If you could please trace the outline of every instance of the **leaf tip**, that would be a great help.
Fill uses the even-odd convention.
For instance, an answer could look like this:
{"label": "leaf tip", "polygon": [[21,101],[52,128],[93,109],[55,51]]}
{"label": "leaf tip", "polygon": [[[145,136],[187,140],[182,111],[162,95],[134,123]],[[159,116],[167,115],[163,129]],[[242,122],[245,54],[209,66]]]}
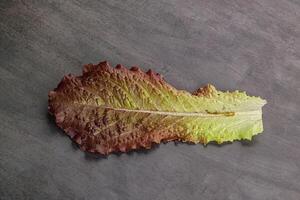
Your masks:
{"label": "leaf tip", "polygon": [[130,69],[130,71],[135,72],[142,72],[142,70],[137,66],[132,66]]}
{"label": "leaf tip", "polygon": [[196,96],[203,96],[210,97],[214,95],[217,91],[217,89],[211,84],[207,84],[207,85],[198,89],[194,92],[192,94]]}
{"label": "leaf tip", "polygon": [[120,70],[125,70],[126,69],[123,65],[119,64],[118,63],[115,67],[115,69]]}
{"label": "leaf tip", "polygon": [[83,69],[82,73],[83,71],[83,74],[87,73],[93,70],[94,66],[94,65],[90,63],[85,65],[84,65]]}
{"label": "leaf tip", "polygon": [[159,81],[163,81],[163,77],[158,73],[157,73],[154,71],[150,69],[145,73],[149,76],[149,77],[155,80]]}

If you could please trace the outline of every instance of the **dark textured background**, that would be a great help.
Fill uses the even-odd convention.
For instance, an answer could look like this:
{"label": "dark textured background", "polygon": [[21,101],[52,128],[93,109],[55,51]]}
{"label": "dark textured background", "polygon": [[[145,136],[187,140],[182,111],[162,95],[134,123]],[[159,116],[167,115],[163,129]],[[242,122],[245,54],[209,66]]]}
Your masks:
{"label": "dark textured background", "polygon": [[[180,0],[150,1],[140,0],[114,1],[60,0],[42,1],[12,1],[0,0],[0,167],[0,199],[121,199],[145,200],[168,199],[176,200],[191,199],[257,199],[300,200],[300,35],[300,1],[296,0]],[[52,118],[47,115],[47,93],[56,86],[63,76],[68,73],[79,74],[84,63],[96,63],[103,60],[107,60],[114,65],[120,62],[126,66],[139,65],[145,70],[151,68],[164,75],[165,79],[177,88],[192,91],[208,82],[223,90],[246,90],[249,94],[261,96],[269,101],[264,108],[264,133],[254,138],[254,142],[238,142],[220,146],[211,144],[207,146],[167,143],[148,151],[140,151],[127,154],[113,154],[106,158],[96,157],[80,151],[56,126]]]}

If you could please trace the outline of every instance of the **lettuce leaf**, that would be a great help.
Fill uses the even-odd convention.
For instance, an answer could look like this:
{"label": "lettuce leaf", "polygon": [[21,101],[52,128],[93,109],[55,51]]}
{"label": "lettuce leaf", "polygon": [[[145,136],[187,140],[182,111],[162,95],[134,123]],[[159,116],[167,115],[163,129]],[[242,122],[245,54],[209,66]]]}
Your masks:
{"label": "lettuce leaf", "polygon": [[54,115],[57,125],[65,131],[83,150],[105,154],[118,151],[125,152],[133,149],[146,148],[151,148],[152,144],[164,141],[178,140],[184,142],[201,143],[206,144],[214,140],[220,144],[224,142],[245,139],[251,140],[253,136],[263,131],[262,116],[262,106],[267,102],[259,97],[248,96],[245,92],[220,92],[211,84],[199,89],[192,94],[186,91],[176,89],[164,81],[161,75],[150,70],[145,73],[137,67],[133,67],[129,70],[121,65],[112,68],[106,60],[97,65],[89,64],[84,66],[83,75],[77,77],[70,75],[65,76],[56,89],[49,92],[49,112]]}

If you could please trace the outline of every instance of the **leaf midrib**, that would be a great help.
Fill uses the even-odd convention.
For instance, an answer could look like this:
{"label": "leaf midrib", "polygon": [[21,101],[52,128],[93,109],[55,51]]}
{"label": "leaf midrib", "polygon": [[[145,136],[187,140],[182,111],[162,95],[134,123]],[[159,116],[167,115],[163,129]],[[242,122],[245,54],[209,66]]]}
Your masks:
{"label": "leaf midrib", "polygon": [[[250,115],[260,115],[262,114],[261,110],[247,111],[229,112],[207,113],[209,112],[179,112],[161,111],[144,110],[130,109],[116,108],[108,107],[104,107],[104,108],[113,110],[118,111],[132,112],[143,113],[155,114],[162,115],[181,116],[190,116],[209,117],[228,117]],[[228,113],[233,113],[232,115],[228,115]]]}
{"label": "leaf midrib", "polygon": [[72,104],[84,106],[95,107],[111,110],[118,111],[132,112],[141,113],[145,113],[162,115],[179,116],[187,116],[194,117],[192,116],[199,117],[225,117],[244,116],[255,116],[262,115],[262,111],[261,110],[241,111],[220,112],[211,113],[206,111],[202,112],[182,112],[162,111],[147,110],[139,109],[131,109],[121,108],[117,108],[106,106],[95,105],[76,103],[74,103]]}

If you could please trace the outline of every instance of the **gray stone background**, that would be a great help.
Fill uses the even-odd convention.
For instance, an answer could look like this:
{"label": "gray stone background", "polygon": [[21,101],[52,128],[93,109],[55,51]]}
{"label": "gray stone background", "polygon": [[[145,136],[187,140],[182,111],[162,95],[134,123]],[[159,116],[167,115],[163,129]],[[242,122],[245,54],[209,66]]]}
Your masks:
{"label": "gray stone background", "polygon": [[[215,199],[300,200],[300,31],[300,0],[166,0],[162,1],[128,0],[124,1],[68,0],[34,1],[28,0],[18,1],[0,0],[0,179],[0,199],[113,199],[153,200],[160,199],[182,200],[199,199]],[[83,65],[87,63],[96,63],[107,59],[111,64],[140,65],[143,70],[150,68],[164,75],[165,79],[177,88],[192,91],[205,84],[210,83],[223,90],[246,90],[249,94],[263,97],[269,101],[264,108],[264,133],[254,138],[252,142],[237,142],[220,146],[213,144],[206,146],[168,143],[160,145],[149,151],[139,151],[126,154],[113,154],[106,158],[85,153],[78,149],[56,126],[53,120],[47,113],[47,93],[55,87],[64,75],[69,73],[80,74]]]}

